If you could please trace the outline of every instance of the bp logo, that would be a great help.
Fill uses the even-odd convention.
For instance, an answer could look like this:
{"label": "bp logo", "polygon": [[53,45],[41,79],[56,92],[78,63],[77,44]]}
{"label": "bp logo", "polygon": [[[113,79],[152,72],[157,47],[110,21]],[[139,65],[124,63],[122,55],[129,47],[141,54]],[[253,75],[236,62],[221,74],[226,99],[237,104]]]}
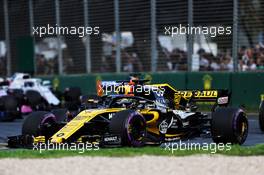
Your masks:
{"label": "bp logo", "polygon": [[211,89],[212,84],[212,80],[213,80],[212,76],[211,76],[208,74],[204,75],[203,77],[204,89],[207,90]]}

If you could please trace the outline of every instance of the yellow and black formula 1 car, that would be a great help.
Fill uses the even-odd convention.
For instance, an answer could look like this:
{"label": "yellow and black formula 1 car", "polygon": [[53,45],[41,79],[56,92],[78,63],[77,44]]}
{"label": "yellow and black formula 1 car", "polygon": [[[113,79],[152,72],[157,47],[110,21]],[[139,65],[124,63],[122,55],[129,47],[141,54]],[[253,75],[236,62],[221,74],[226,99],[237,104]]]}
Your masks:
{"label": "yellow and black formula 1 car", "polygon": [[[205,134],[209,134],[215,143],[225,143],[242,144],[246,139],[248,131],[248,121],[245,113],[242,109],[227,107],[230,97],[226,91],[217,90],[203,91],[178,91],[167,84],[142,85],[132,86],[121,84],[117,94],[105,95],[95,102],[97,104],[95,109],[84,109],[76,116],[69,119],[66,111],[60,110],[56,110],[53,112],[46,112],[42,111],[31,113],[24,122],[21,136],[9,137],[8,143],[10,147],[29,145],[33,143],[44,142],[59,143],[86,142],[97,143],[101,146],[134,146],[136,147],[148,144],[159,144],[170,141],[174,141],[182,139],[190,139]],[[208,115],[197,111],[195,101],[215,101],[215,105],[212,111],[212,115]],[[90,102],[94,100],[88,99]]]}

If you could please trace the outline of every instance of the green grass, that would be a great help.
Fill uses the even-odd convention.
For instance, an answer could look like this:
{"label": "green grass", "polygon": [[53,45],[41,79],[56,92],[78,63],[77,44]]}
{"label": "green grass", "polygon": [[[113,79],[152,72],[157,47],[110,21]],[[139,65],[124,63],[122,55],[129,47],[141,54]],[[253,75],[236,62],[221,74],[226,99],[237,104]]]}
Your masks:
{"label": "green grass", "polygon": [[[22,149],[8,150],[4,150],[0,151],[0,158],[57,158],[71,156],[105,156],[110,157],[139,156],[143,155],[164,156],[185,156],[198,154],[202,154],[213,155],[211,151],[195,150],[177,150],[173,152],[170,150],[158,147],[153,147],[131,148],[126,147],[124,148],[104,148],[96,151],[94,150],[90,151],[86,151],[83,153],[78,153],[78,151],[46,150],[41,153],[36,150]],[[216,154],[219,154],[231,156],[247,156],[260,155],[264,155],[264,144],[254,146],[250,147],[243,147],[236,145],[232,146],[231,151],[217,151]]]}

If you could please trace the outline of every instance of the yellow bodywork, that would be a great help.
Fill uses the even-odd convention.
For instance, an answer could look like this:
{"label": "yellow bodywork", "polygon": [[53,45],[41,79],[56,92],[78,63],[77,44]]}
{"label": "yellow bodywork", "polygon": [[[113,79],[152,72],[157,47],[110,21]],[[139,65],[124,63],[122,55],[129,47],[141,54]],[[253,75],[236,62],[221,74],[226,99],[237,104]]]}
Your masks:
{"label": "yellow bodywork", "polygon": [[34,144],[41,143],[45,143],[45,136],[38,136],[33,138],[33,142]]}
{"label": "yellow bodywork", "polygon": [[[77,131],[84,126],[84,124],[90,121],[97,116],[101,114],[110,113],[115,113],[126,109],[124,108],[110,108],[106,109],[95,109],[85,110],[80,113],[73,119],[57,132],[53,135],[50,139],[52,143],[61,143],[65,140],[66,140],[71,136]],[[151,115],[152,117],[151,119],[146,122],[147,127],[147,131],[155,134],[159,135],[159,130],[157,124],[157,120],[158,120],[160,116],[159,112],[151,109],[144,109],[137,112],[141,113],[144,117],[144,115]],[[34,142],[45,142],[45,140],[44,136],[38,136],[40,137],[35,137]],[[178,136],[182,134],[180,134],[176,134],[172,136]],[[173,135],[168,135],[169,138]]]}
{"label": "yellow bodywork", "polygon": [[69,122],[61,129],[51,137],[51,142],[56,143],[60,143],[67,139],[71,136],[82,127],[84,126],[84,124],[88,122],[94,118],[98,115],[108,113],[114,113],[125,109],[121,108],[109,108],[107,109],[95,109],[85,110],[81,112],[73,119]]}
{"label": "yellow bodywork", "polygon": [[146,122],[147,126],[147,131],[150,132],[157,134],[159,134],[159,131],[157,125],[157,121],[159,118],[159,112],[155,111],[151,111],[150,109],[143,109],[145,110],[141,110],[140,113],[143,115],[152,115],[153,118],[150,120]]}

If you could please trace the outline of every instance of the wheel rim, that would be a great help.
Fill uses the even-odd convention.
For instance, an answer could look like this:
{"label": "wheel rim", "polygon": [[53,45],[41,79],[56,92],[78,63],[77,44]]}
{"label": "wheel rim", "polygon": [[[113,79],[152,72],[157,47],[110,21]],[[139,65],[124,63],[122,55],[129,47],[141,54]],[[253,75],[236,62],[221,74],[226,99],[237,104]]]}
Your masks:
{"label": "wheel rim", "polygon": [[46,114],[42,120],[39,126],[40,134],[46,136],[44,137],[48,137],[52,136],[54,132],[53,129],[48,128],[51,126],[49,125],[54,125],[56,122],[56,117],[51,113],[48,114]]}
{"label": "wheel rim", "polygon": [[235,135],[237,138],[239,144],[245,143],[244,142],[246,139],[248,132],[248,123],[247,119],[244,115],[243,113],[240,113],[237,118],[235,128]]}
{"label": "wheel rim", "polygon": [[146,132],[146,127],[145,120],[142,116],[137,114],[138,115],[130,115],[127,121],[127,133],[128,139],[132,146],[140,146],[144,144],[144,139]]}

